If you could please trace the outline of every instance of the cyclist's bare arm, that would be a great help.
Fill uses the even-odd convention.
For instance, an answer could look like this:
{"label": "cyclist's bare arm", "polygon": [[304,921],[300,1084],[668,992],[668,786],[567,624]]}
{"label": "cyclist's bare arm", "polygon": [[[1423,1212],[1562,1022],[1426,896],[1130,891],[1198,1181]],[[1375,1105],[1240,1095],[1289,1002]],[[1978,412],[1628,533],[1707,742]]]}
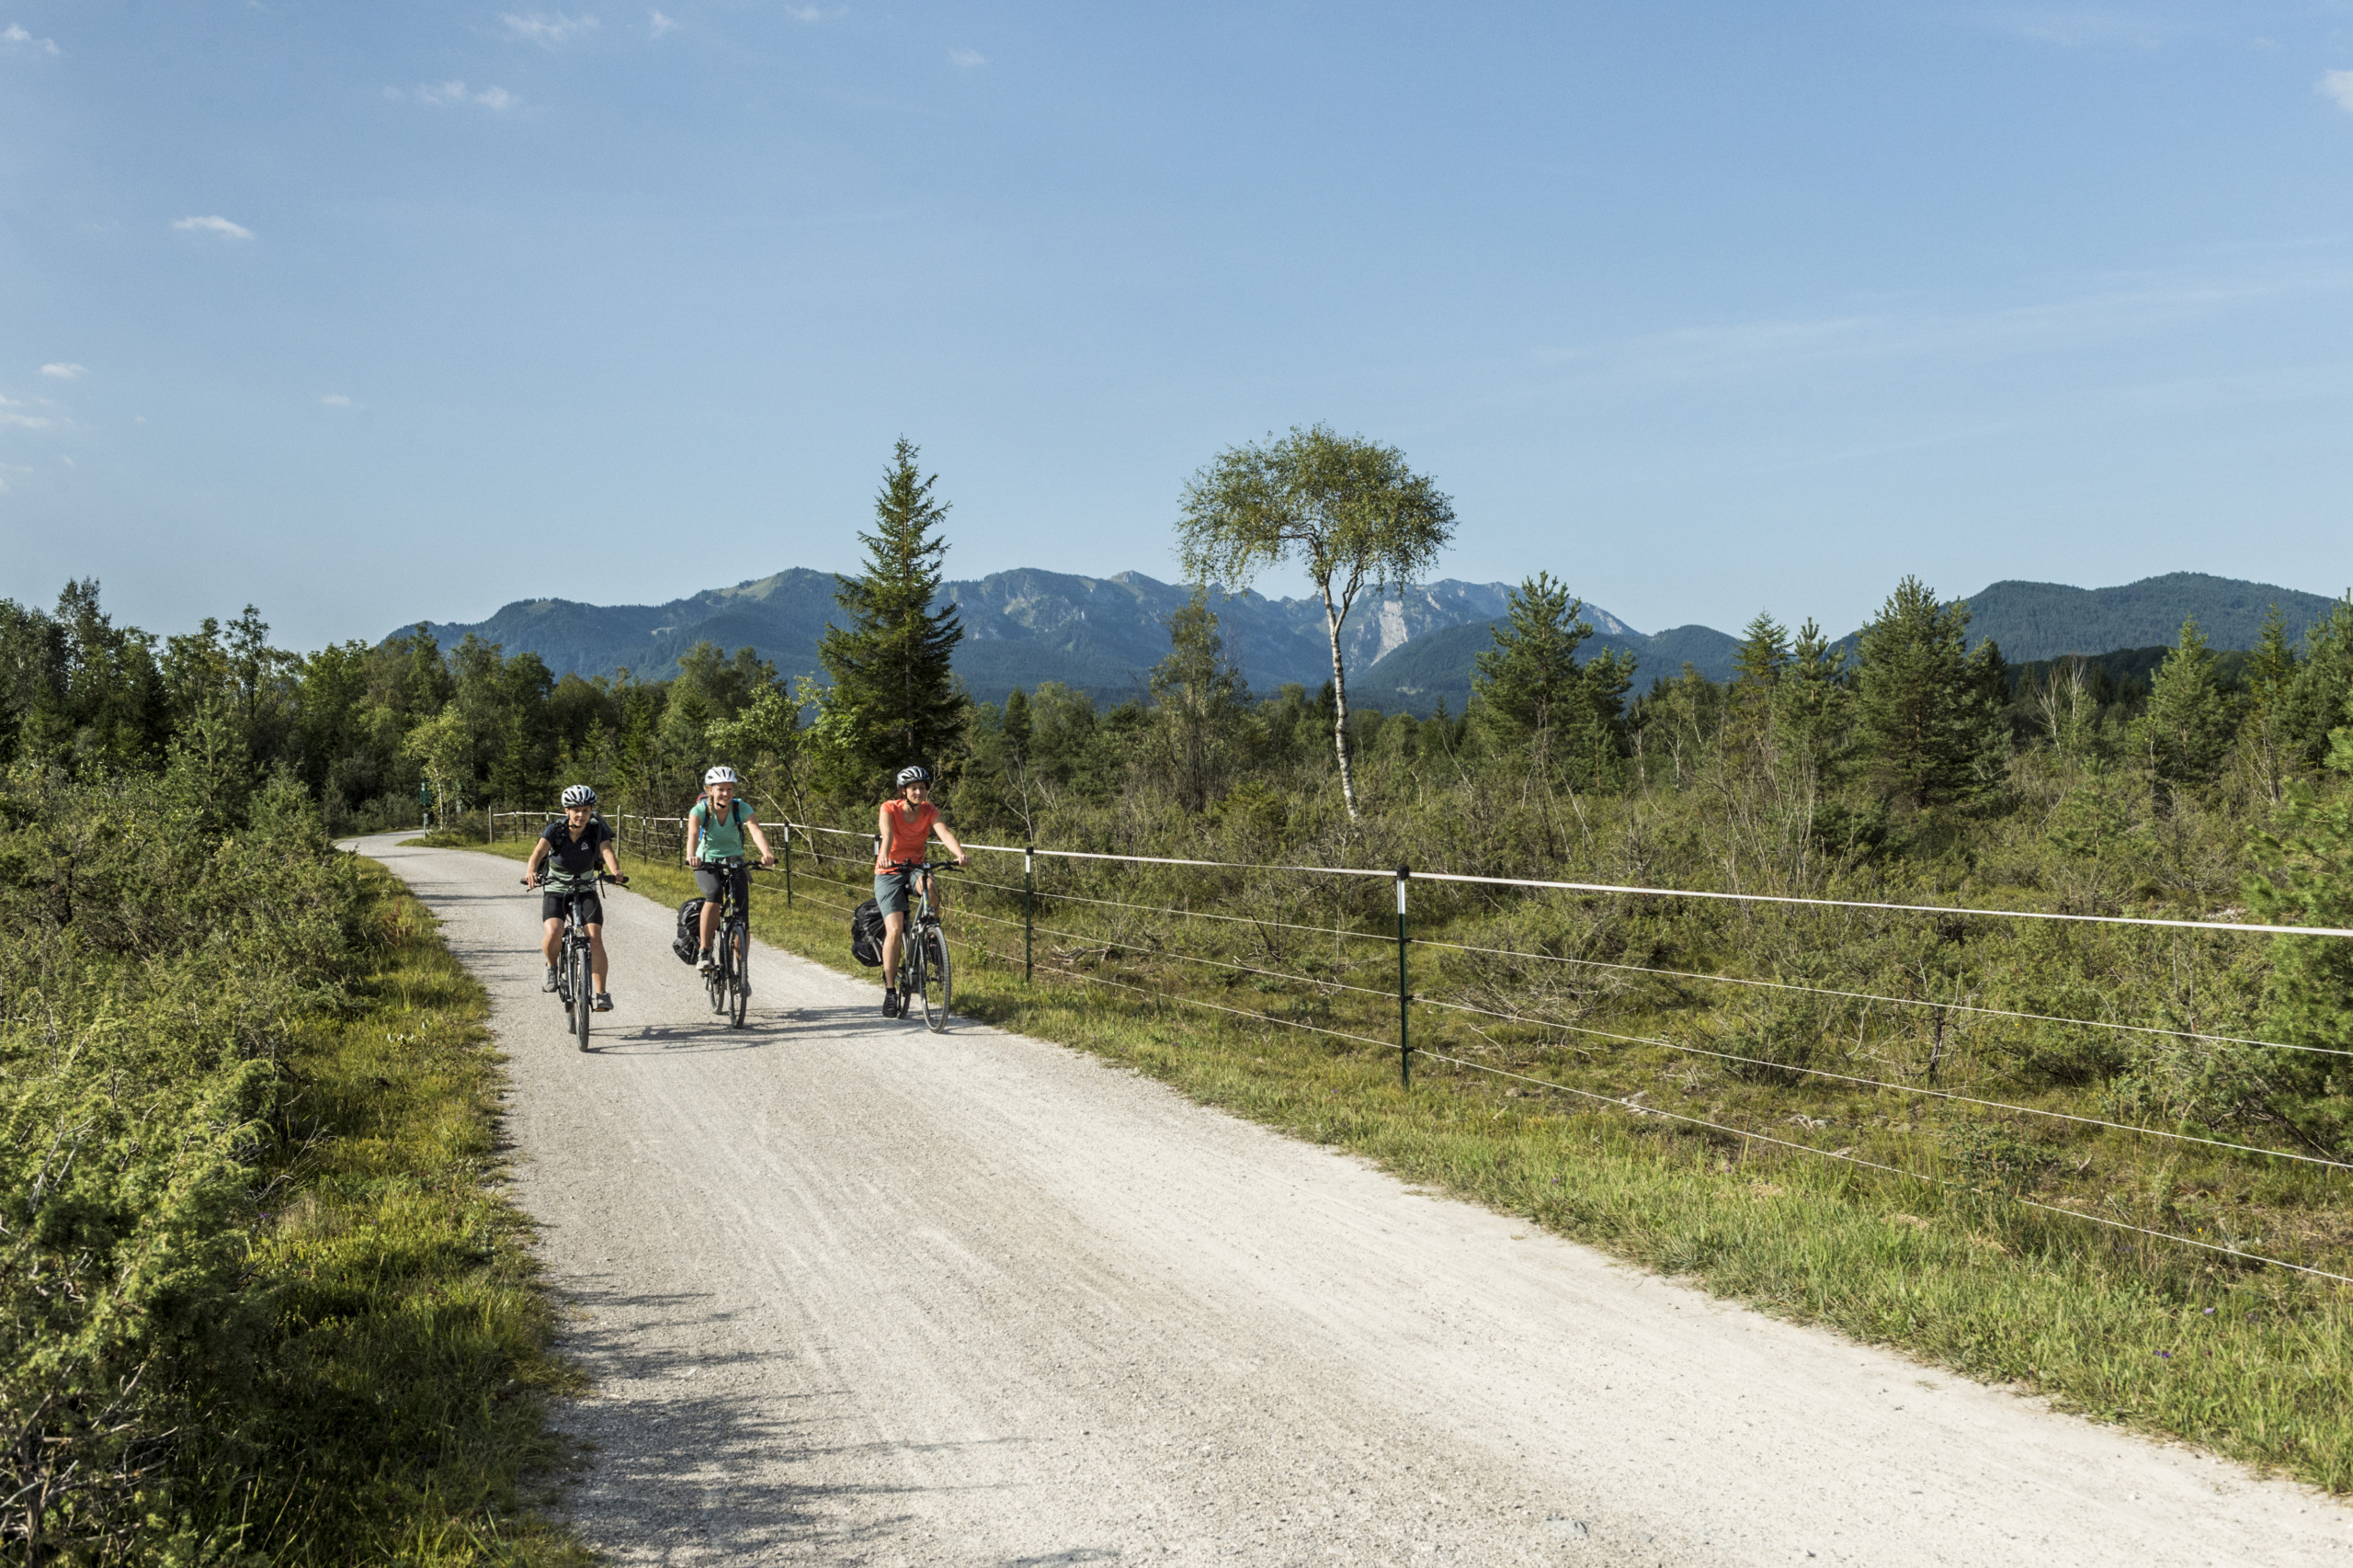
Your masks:
{"label": "cyclist's bare arm", "polygon": [[527,865],[524,879],[527,887],[536,885],[540,868],[547,858],[550,847],[548,841],[543,838],[536,843]]}
{"label": "cyclist's bare arm", "polygon": [[967,863],[967,855],[957,837],[943,821],[935,820],[933,831],[937,837],[949,847],[960,867]]}
{"label": "cyclist's bare arm", "polygon": [[696,866],[696,856],[701,835],[701,824],[697,814],[701,808],[699,801],[696,807],[690,808],[687,822],[685,863],[690,869]]}
{"label": "cyclist's bare arm", "polygon": [[607,873],[617,881],[624,881],[619,869],[615,847],[612,840],[608,838],[600,846]]}
{"label": "cyclist's bare arm", "polygon": [[775,854],[759,825],[756,821],[746,820],[743,826],[756,845],[760,853],[760,864],[764,867],[772,867],[775,862]]}

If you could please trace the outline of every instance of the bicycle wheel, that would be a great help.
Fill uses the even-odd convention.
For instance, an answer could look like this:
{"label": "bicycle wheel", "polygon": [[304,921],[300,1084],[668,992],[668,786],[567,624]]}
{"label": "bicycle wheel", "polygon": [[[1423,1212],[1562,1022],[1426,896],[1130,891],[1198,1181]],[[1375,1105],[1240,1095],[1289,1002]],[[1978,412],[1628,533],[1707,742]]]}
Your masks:
{"label": "bicycle wheel", "polygon": [[742,923],[730,926],[726,934],[724,968],[731,985],[730,1014],[730,1027],[743,1028],[746,1020],[750,990],[748,976],[748,929]]}
{"label": "bicycle wheel", "polygon": [[952,994],[952,973],[943,932],[935,926],[926,927],[923,934],[925,983],[924,1007],[926,1025],[934,1032],[942,1032],[947,1025]]}
{"label": "bicycle wheel", "polygon": [[588,1049],[593,996],[593,980],[588,949],[582,945],[574,948],[571,956],[572,1021],[579,1051],[585,1052]]}

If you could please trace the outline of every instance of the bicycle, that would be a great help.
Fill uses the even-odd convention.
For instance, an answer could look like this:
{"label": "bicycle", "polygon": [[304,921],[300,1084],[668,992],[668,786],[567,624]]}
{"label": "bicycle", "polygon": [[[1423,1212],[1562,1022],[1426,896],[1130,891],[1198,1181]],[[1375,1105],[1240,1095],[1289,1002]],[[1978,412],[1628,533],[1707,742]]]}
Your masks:
{"label": "bicycle", "polygon": [[711,1012],[727,1016],[730,1027],[740,1028],[745,1023],[750,992],[748,974],[749,939],[747,910],[737,901],[735,869],[757,872],[767,869],[740,858],[704,862],[707,868],[720,873],[722,910],[713,933],[713,966],[704,976]]}
{"label": "bicycle", "polygon": [[[600,870],[584,874],[551,870],[542,873],[539,886],[544,891],[569,895],[565,907],[565,926],[557,967],[557,993],[563,1005],[580,1051],[588,1051],[593,996],[592,945],[581,915],[579,894],[608,881],[625,886],[627,878],[611,878]],[[522,885],[530,889],[534,884],[526,877]]]}
{"label": "bicycle", "polygon": [[921,872],[913,881],[913,901],[903,933],[898,988],[904,1006],[906,999],[919,999],[926,1027],[934,1033],[945,1031],[952,994],[952,972],[946,941],[938,913],[932,907],[930,878],[933,872],[955,868],[956,862],[894,862],[892,870]]}

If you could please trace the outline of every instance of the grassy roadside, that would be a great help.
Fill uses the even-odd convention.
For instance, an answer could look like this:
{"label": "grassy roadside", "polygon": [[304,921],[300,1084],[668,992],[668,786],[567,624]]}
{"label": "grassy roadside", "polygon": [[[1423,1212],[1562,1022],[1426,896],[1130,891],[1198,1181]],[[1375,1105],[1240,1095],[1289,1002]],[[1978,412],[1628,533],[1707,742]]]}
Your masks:
{"label": "grassy roadside", "polygon": [[[1415,1091],[1399,1090],[1393,1056],[1040,971],[1035,984],[981,948],[958,943],[960,1013],[1096,1053],[1166,1082],[1197,1099],[1376,1161],[1395,1175],[1512,1214],[1787,1318],[1826,1324],[1989,1381],[2014,1383],[2091,1417],[2189,1441],[2342,1494],[2353,1488],[2353,1314],[2343,1291],[2274,1271],[2221,1271],[2174,1248],[1952,1189],[1770,1153],[1615,1111],[1578,1111],[1574,1103],[1431,1062],[1416,1064]],[[753,926],[763,940],[854,974],[841,904],[864,893],[822,883],[797,871],[798,908],[786,910],[777,881],[756,883]],[[638,891],[674,903],[694,891],[682,867],[630,856],[623,862]],[[676,961],[654,952],[618,960],[620,984],[631,963]],[[969,925],[991,947],[1005,943],[1004,932]],[[491,846],[521,859],[529,841]]]}
{"label": "grassy roadside", "polygon": [[358,987],[358,1011],[290,1045],[275,1186],[260,1217],[249,1264],[276,1319],[253,1392],[256,1412],[240,1434],[252,1480],[234,1511],[249,1523],[246,1545],[269,1564],[380,1562],[426,1565],[587,1563],[592,1558],[569,1533],[538,1514],[536,1483],[564,1459],[544,1419],[546,1399],[573,1386],[576,1376],[551,1354],[555,1318],[526,1247],[527,1221],[495,1188],[499,1059],[488,1047],[486,994],[442,945],[434,918],[385,870],[362,862],[377,967]]}

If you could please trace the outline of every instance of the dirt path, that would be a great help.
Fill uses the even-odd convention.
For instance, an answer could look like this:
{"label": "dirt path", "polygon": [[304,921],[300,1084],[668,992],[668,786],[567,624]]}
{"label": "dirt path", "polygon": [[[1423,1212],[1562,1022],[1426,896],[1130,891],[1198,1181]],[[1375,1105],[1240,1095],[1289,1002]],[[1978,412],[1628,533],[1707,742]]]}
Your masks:
{"label": "dirt path", "polygon": [[879,1017],[877,991],[788,955],[758,949],[750,1028],[716,1028],[694,976],[668,953],[670,911],[624,892],[608,900],[618,1007],[583,1056],[540,986],[536,911],[511,862],[364,840],[444,918],[451,948],[488,985],[511,1071],[519,1186],[597,1390],[564,1417],[597,1450],[572,1504],[583,1530],[621,1562],[1073,1563],[1128,1562],[1291,1563],[2353,1564],[2353,1514],[2313,1492],[2082,1423],[1877,1351],[1729,1307],[1488,1211],[1415,1194],[1359,1162],[1239,1121],[1074,1051],[969,1024],[939,1036]]}

